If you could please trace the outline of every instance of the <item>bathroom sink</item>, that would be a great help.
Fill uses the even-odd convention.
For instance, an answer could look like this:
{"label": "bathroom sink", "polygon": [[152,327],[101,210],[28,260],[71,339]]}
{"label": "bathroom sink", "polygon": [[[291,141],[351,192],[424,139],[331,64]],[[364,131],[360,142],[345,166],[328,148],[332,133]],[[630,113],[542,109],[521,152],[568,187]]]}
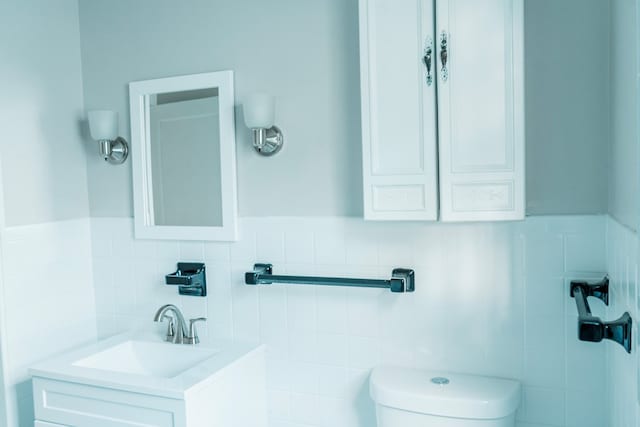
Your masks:
{"label": "bathroom sink", "polygon": [[227,341],[205,342],[195,345],[168,343],[158,334],[132,332],[113,337],[73,350],[32,367],[30,371],[32,378],[36,425],[53,425],[87,427],[138,426],[173,427],[199,427],[212,425],[266,427],[267,423],[264,347]]}
{"label": "bathroom sink", "polygon": [[171,378],[187,370],[218,353],[216,349],[180,345],[164,342],[154,342],[138,340],[127,340],[118,344],[76,361],[71,365],[82,367],[125,373],[164,378]]}
{"label": "bathroom sink", "polygon": [[224,375],[240,362],[256,355],[263,357],[264,347],[227,341],[205,342],[195,345],[176,344],[167,342],[161,336],[149,333],[129,332],[100,341],[66,353],[31,367],[30,372],[33,377],[40,377],[89,385],[182,399],[192,390],[212,381],[217,377]]}

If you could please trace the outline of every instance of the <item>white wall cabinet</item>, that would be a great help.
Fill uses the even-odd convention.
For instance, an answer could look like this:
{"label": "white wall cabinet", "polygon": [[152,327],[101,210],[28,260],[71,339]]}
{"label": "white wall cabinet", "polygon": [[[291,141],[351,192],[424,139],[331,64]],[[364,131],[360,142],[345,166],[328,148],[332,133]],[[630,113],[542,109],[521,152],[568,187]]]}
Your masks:
{"label": "white wall cabinet", "polygon": [[524,141],[523,0],[360,0],[360,35],[364,190],[365,218],[375,220],[427,220],[458,221],[513,220],[524,218]]}

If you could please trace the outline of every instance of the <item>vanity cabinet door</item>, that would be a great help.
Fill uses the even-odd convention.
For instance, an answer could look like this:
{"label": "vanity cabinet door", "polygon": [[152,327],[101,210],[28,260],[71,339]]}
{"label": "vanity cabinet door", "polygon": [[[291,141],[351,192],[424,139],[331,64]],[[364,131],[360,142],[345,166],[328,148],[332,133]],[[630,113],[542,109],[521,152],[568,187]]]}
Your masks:
{"label": "vanity cabinet door", "polygon": [[434,0],[360,0],[360,43],[363,153],[364,215],[366,219],[379,220],[437,220],[436,120],[436,94],[435,77],[431,82],[427,81],[426,65],[424,61],[425,51],[431,42],[431,73],[433,77],[435,66],[435,48],[433,44]]}
{"label": "vanity cabinet door", "polygon": [[146,394],[86,385],[63,381],[52,380],[38,377],[33,377],[34,415],[43,426],[104,427],[186,427],[185,405],[183,400],[154,396]]}
{"label": "vanity cabinet door", "polygon": [[[439,167],[440,175],[440,216],[443,221],[512,220],[524,218],[524,139],[523,4],[522,0],[437,0],[438,78]],[[442,53],[446,48],[446,64]]]}

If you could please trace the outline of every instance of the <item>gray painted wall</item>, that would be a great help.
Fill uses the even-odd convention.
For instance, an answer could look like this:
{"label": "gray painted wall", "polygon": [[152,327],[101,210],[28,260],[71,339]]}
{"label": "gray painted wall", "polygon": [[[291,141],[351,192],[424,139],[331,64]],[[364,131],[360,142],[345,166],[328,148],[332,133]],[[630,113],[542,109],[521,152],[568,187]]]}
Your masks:
{"label": "gray painted wall", "polygon": [[609,70],[606,56],[609,46],[609,8],[607,0],[527,0],[525,4],[526,110],[527,206],[528,214],[606,213],[607,209],[607,151],[609,106],[608,93]]}
{"label": "gray painted wall", "polygon": [[[109,108],[121,112],[121,133],[129,138],[127,85],[130,81],[226,69],[235,69],[237,103],[241,104],[246,94],[256,91],[269,91],[278,97],[277,124],[285,131],[286,145],[280,154],[270,159],[260,158],[249,149],[249,131],[244,127],[242,113],[237,114],[239,209],[241,216],[298,215],[361,215],[362,209],[357,0],[325,0],[320,2],[244,0],[189,0],[178,3],[168,0],[112,0],[108,2],[79,1],[85,102],[88,108]],[[529,214],[603,213],[607,211],[607,171],[603,159],[607,157],[608,117],[608,61],[598,61],[593,52],[607,52],[609,24],[607,0],[526,0],[527,177],[528,210]],[[94,155],[88,159],[91,216],[132,216],[130,162],[118,168],[106,165]]]}
{"label": "gray painted wall", "polygon": [[83,114],[82,85],[77,1],[65,0],[53,2],[28,0],[7,0],[2,2],[0,14],[0,56],[2,65],[0,70],[0,127],[3,133],[0,143],[0,152],[4,198],[5,221],[7,226],[30,224],[89,216],[86,169],[87,145],[81,136],[79,123]]}
{"label": "gray painted wall", "polygon": [[[87,145],[81,135],[80,120],[84,113],[77,0],[1,0],[0,5],[0,126],[3,135],[0,141],[1,182],[0,215],[6,220],[0,225],[2,264],[0,281],[0,425],[15,427],[33,426],[34,422],[31,382],[26,367],[67,349],[95,339],[95,306],[91,275],[91,251],[88,216],[89,212],[86,169]],[[65,338],[60,340],[42,339],[43,334]],[[82,218],[76,221],[65,221],[73,218]]]}
{"label": "gray painted wall", "polygon": [[636,0],[617,0],[611,2],[611,47],[610,51],[611,93],[610,132],[609,213],[622,223],[635,230],[638,225],[638,201],[640,189],[638,170],[638,124],[639,120],[637,75],[639,70],[637,62],[638,42]]}
{"label": "gray painted wall", "polygon": [[[239,209],[241,215],[361,215],[361,180],[357,0],[328,0],[313,2],[294,0],[233,0],[192,0],[177,2],[170,0],[113,0],[106,2],[80,1],[80,12],[85,101],[87,108],[106,108],[118,110],[126,118],[129,112],[127,85],[130,81],[227,69],[235,70],[236,102],[241,105],[246,94],[264,90],[277,96],[277,125],[283,129],[286,142],[282,152],[272,158],[261,158],[249,148],[250,130],[246,128],[240,111],[236,118],[238,153]],[[130,161],[121,167],[109,166],[92,157],[88,162],[91,216],[132,216]],[[129,120],[121,120],[121,132],[129,138]]]}

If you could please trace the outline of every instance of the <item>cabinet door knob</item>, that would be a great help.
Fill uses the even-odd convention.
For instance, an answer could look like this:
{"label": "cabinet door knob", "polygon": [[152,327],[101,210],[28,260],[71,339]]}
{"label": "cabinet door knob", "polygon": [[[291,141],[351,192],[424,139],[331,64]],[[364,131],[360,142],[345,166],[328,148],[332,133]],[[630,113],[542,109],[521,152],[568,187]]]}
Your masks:
{"label": "cabinet door knob", "polygon": [[426,39],[424,53],[422,60],[425,65],[426,69],[426,82],[427,86],[431,86],[433,81],[432,74],[432,65],[433,43],[433,39],[430,37]]}
{"label": "cabinet door knob", "polygon": [[442,68],[441,69],[441,78],[444,83],[448,80],[449,69],[448,71],[448,57],[449,53],[448,48],[449,50],[448,43],[448,34],[444,31],[442,31],[440,39],[440,56]]}

